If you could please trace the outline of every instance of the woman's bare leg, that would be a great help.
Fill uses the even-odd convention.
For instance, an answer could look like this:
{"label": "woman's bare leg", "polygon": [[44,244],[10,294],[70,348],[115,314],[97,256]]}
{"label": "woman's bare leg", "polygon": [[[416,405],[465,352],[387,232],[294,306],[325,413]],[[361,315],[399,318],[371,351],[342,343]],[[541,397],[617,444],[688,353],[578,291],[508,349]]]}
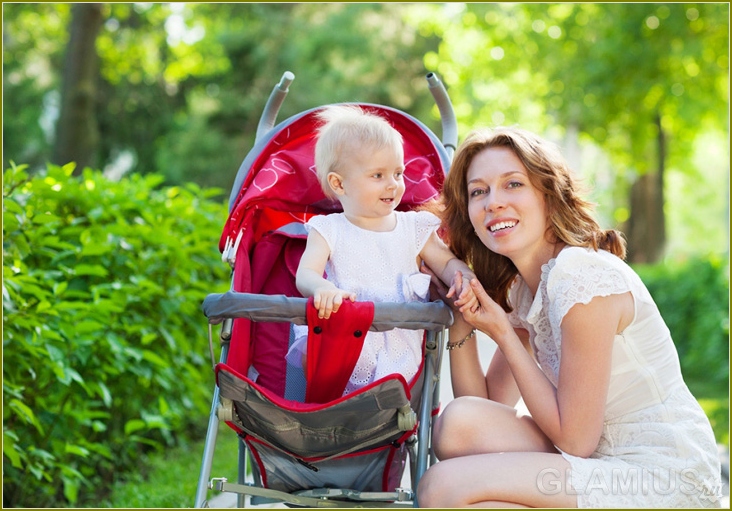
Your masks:
{"label": "woman's bare leg", "polygon": [[520,416],[515,409],[483,398],[461,397],[449,403],[436,423],[433,442],[436,455],[441,461],[429,469],[420,481],[418,487],[418,501],[421,507],[576,507],[578,500],[566,483],[570,466],[529,416]]}
{"label": "woman's bare leg", "polygon": [[460,397],[450,402],[436,422],[433,443],[436,455],[440,460],[469,455],[502,452],[541,452],[558,453],[552,443],[529,416],[520,416],[516,409],[490,400],[476,397]]}
{"label": "woman's bare leg", "polygon": [[460,457],[442,461],[431,467],[420,480],[418,487],[418,500],[420,507],[454,508],[467,507],[519,507],[572,508],[577,506],[577,498],[567,483],[569,463],[559,454],[532,452],[506,452]]}

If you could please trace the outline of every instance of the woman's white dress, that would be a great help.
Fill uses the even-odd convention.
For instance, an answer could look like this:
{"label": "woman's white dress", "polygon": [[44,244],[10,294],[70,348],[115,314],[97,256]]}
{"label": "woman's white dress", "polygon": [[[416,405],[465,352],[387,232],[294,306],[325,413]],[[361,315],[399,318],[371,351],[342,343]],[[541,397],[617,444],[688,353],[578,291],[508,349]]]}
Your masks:
{"label": "woman's white dress", "polygon": [[[648,291],[636,273],[619,258],[606,251],[595,251],[578,247],[567,247],[556,257],[543,266],[539,290],[534,298],[520,276],[511,289],[510,298],[514,311],[508,315],[515,326],[527,329],[536,359],[548,378],[557,386],[561,355],[561,321],[574,304],[590,302],[593,297],[631,292],[635,305],[635,318],[623,332],[615,336],[612,354],[612,365],[602,437],[596,450],[588,459],[562,453],[571,465],[571,491],[577,494],[579,507],[718,507],[721,494],[720,465],[713,431],[705,414],[683,381],[677,353],[668,329]],[[552,491],[559,486],[546,473],[546,491]]]}
{"label": "woman's white dress", "polygon": [[[307,230],[316,229],[330,246],[330,258],[326,266],[326,278],[340,289],[355,292],[358,301],[387,302],[399,302],[427,301],[430,279],[428,275],[420,273],[417,260],[420,253],[430,236],[440,225],[440,220],[430,212],[396,212],[397,218],[396,226],[392,231],[384,232],[369,231],[354,225],[341,213],[312,217],[306,225]],[[345,390],[344,395],[363,387],[385,376],[396,373],[402,374],[408,383],[415,375],[422,361],[423,330],[394,329],[386,332],[369,332],[365,338],[362,351]],[[297,367],[302,367],[302,354],[306,349],[307,327],[295,325],[295,338],[287,354],[288,362]]]}

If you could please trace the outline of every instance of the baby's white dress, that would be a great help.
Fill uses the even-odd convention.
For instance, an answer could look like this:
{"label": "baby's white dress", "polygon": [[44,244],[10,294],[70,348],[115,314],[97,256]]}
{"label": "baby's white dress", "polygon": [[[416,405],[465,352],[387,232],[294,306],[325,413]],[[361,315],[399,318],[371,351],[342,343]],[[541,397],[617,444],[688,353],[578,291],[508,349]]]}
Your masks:
{"label": "baby's white dress", "polygon": [[[316,229],[330,246],[330,258],[326,265],[326,279],[341,289],[354,292],[358,301],[387,302],[400,302],[427,301],[429,292],[430,276],[420,273],[417,261],[419,254],[431,235],[440,225],[440,220],[430,212],[396,212],[396,227],[390,232],[377,232],[363,229],[351,223],[343,213],[318,216],[311,218],[306,225],[307,230]],[[354,391],[390,374],[399,373],[403,375],[408,384],[415,375],[422,359],[423,330],[394,329],[386,332],[368,332],[361,353],[343,395]],[[302,353],[306,350],[307,326],[294,325],[294,338],[287,355],[288,362],[297,367],[302,367]]]}
{"label": "baby's white dress", "polygon": [[[577,494],[579,507],[661,507],[719,507],[721,492],[720,466],[714,435],[707,417],[683,381],[677,353],[668,329],[648,291],[636,273],[619,258],[608,252],[568,246],[556,257],[543,266],[539,290],[534,298],[520,276],[511,289],[510,300],[514,310],[509,315],[513,325],[529,330],[531,345],[539,365],[553,384],[557,385],[561,355],[561,320],[574,304],[588,304],[593,297],[631,292],[635,305],[635,316],[631,324],[614,339],[611,374],[602,435],[596,450],[588,459],[562,453],[571,465],[571,491]],[[556,490],[559,479],[541,482],[547,491]]]}

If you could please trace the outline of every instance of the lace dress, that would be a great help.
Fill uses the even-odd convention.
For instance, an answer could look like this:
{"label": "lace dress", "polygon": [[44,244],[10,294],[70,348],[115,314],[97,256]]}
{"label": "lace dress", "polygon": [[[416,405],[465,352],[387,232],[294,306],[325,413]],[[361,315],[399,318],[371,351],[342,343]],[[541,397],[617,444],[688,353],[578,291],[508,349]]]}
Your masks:
{"label": "lace dress", "polygon": [[[398,302],[427,301],[430,281],[429,276],[419,272],[417,261],[419,254],[430,236],[440,224],[439,219],[430,212],[397,212],[396,228],[388,232],[369,231],[353,225],[342,213],[312,217],[305,227],[309,229],[316,229],[325,239],[331,250],[330,258],[326,266],[326,278],[340,289],[356,292],[357,301],[388,302]],[[343,395],[363,387],[385,376],[396,373],[402,374],[408,382],[414,377],[421,363],[423,334],[422,330],[395,329],[387,332],[368,332],[362,350]],[[294,325],[294,340],[287,354],[288,363],[302,368],[302,354],[306,351],[307,327]]]}
{"label": "lace dress", "polygon": [[593,297],[631,292],[635,302],[635,317],[631,324],[615,338],[612,353],[612,364],[603,431],[596,450],[588,459],[562,453],[571,465],[571,490],[578,496],[578,507],[718,507],[721,494],[720,465],[714,436],[707,417],[683,381],[677,353],[668,329],[649,293],[636,273],[620,259],[605,251],[594,251],[577,247],[567,247],[543,267],[539,290],[534,298],[520,277],[513,285],[510,296],[514,311],[509,315],[513,325],[529,330],[531,345],[539,365],[553,384],[557,385],[561,355],[561,320],[574,304],[590,302]]}

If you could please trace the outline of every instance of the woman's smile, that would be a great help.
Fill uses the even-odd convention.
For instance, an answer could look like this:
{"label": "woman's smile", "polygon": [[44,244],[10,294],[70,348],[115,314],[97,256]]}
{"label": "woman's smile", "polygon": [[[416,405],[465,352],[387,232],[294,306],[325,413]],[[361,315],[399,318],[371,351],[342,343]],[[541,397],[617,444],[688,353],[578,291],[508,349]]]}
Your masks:
{"label": "woman's smile", "polygon": [[499,236],[508,234],[519,222],[516,220],[510,220],[496,219],[488,222],[487,227],[488,231],[495,236]]}

